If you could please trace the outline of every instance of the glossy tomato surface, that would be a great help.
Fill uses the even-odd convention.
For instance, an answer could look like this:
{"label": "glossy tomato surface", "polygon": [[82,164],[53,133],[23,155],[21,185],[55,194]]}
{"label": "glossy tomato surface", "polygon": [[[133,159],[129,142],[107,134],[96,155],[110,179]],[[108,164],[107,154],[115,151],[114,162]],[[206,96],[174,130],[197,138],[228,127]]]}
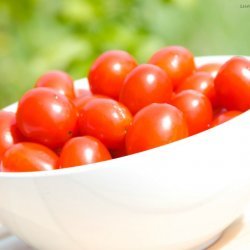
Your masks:
{"label": "glossy tomato surface", "polygon": [[195,68],[194,56],[193,55],[189,50],[183,47],[179,46],[169,46],[158,51],[150,58],[149,63],[154,64],[162,68],[168,75],[172,81],[174,88],[177,88],[180,83],[194,72]]}
{"label": "glossy tomato surface", "polygon": [[218,115],[217,116],[211,123],[210,126],[211,128],[219,125],[241,114],[242,112],[234,110],[230,110],[232,111],[227,111],[222,113]]}
{"label": "glossy tomato surface", "polygon": [[0,162],[1,160],[1,159],[6,150],[15,144],[23,140],[24,138],[22,134],[20,132],[16,125],[16,122],[15,113],[11,112],[4,111],[0,111]]}
{"label": "glossy tomato surface", "polygon": [[248,59],[241,57],[233,57],[224,64],[221,68],[215,80],[215,87],[219,101],[221,105],[229,110],[234,110],[245,111],[250,108],[250,62]]}
{"label": "glossy tomato surface", "polygon": [[170,101],[172,95],[173,89],[172,83],[165,71],[158,67],[154,65],[148,64],[141,64],[132,70],[125,79],[121,90],[120,97],[119,101],[128,107],[132,114],[134,114],[144,107],[152,103],[165,103]]}
{"label": "glossy tomato surface", "polygon": [[31,90],[24,94],[19,103],[16,116],[17,122],[18,127],[23,134],[29,139],[34,142],[37,142],[53,148],[59,147],[69,139],[76,133],[77,125],[78,114],[77,110],[73,104],[64,96],[59,94],[53,90],[48,88],[36,88]]}
{"label": "glossy tomato surface", "polygon": [[197,72],[205,72],[209,74],[210,74],[211,77],[215,78],[217,75],[222,65],[223,64],[217,63],[208,63],[206,64],[205,64],[197,68]]}
{"label": "glossy tomato surface", "polygon": [[13,146],[7,150],[3,157],[2,161],[1,170],[5,172],[30,172],[35,171],[52,170],[58,168],[58,157],[53,151],[46,147],[42,145],[36,143],[26,142],[21,142],[23,143],[18,143]]}
{"label": "glossy tomato surface", "polygon": [[132,154],[150,149],[170,143],[186,137],[188,136],[188,130],[187,125],[182,112],[173,106],[168,104],[156,104],[156,103],[147,106],[138,112],[135,116],[132,124],[128,131],[126,138],[126,149],[128,154]]}
{"label": "glossy tomato surface", "polygon": [[73,100],[73,103],[79,112],[89,101],[90,101],[96,98],[108,98],[108,99],[110,98],[105,96],[99,95],[89,95],[87,96],[82,96]]}
{"label": "glossy tomato surface", "polygon": [[176,97],[172,100],[172,104],[180,110],[182,111],[187,122],[190,136],[191,135],[198,133],[207,129],[213,117],[213,111],[212,106],[208,98],[200,92],[192,90],[185,90],[174,96]]}
{"label": "glossy tomato surface", "polygon": [[124,51],[118,50],[111,50],[113,51],[108,51],[99,56],[93,64],[90,70],[88,75],[88,79],[92,93],[95,94],[105,95],[118,100],[122,84],[125,78],[130,71],[137,66],[137,63],[133,57],[128,53]]}
{"label": "glossy tomato surface", "polygon": [[64,168],[84,165],[88,164],[107,160],[111,159],[111,156],[108,150],[101,141],[91,136],[84,136],[80,137],[76,137],[69,140],[64,146],[61,152],[59,164],[61,168]]}
{"label": "glossy tomato surface", "polygon": [[214,108],[213,111],[213,119],[214,119],[219,115],[228,111],[226,108],[222,107],[216,107],[218,108]]}
{"label": "glossy tomato surface", "polygon": [[114,100],[106,98],[95,98],[87,103],[82,109],[80,113],[79,122],[80,131],[82,135],[89,135],[97,138],[106,145],[109,149],[121,148],[124,142],[128,127],[129,127],[132,121],[132,116],[128,109],[122,104]]}
{"label": "glossy tomato surface", "polygon": [[195,72],[195,73],[184,80],[179,86],[176,91],[178,93],[184,90],[191,89],[195,90],[207,96],[210,100],[214,107],[216,107],[218,102],[217,102],[216,98],[216,94],[214,84],[214,79],[209,73],[203,72]]}
{"label": "glossy tomato surface", "polygon": [[62,71],[54,70],[56,71],[50,71],[41,76],[36,82],[35,85],[35,87],[46,87],[54,89],[57,93],[64,95],[69,98],[72,99],[76,98],[75,97],[75,95],[73,83],[73,79],[66,73]]}

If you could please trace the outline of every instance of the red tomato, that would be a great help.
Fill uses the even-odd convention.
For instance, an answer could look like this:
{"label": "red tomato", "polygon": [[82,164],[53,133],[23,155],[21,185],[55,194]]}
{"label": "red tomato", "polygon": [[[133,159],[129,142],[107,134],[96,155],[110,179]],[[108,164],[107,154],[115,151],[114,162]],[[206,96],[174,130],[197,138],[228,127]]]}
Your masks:
{"label": "red tomato", "polygon": [[205,72],[211,75],[211,77],[215,78],[217,75],[222,65],[223,64],[217,63],[207,63],[209,64],[205,64],[197,68],[197,72]]}
{"label": "red tomato", "polygon": [[165,70],[168,75],[171,79],[175,89],[178,86],[182,81],[193,73],[195,69],[195,65],[194,58],[191,52],[185,48],[180,46],[170,46],[165,48],[161,49],[154,54],[149,61],[149,63],[154,64],[160,67],[164,70]]}
{"label": "red tomato", "polygon": [[214,84],[214,80],[212,76],[208,73],[204,72],[195,72],[195,73],[184,80],[179,86],[176,91],[178,93],[184,90],[191,89],[195,90],[199,92],[200,92],[208,97],[213,105],[213,106],[217,106],[216,94]]}
{"label": "red tomato", "polygon": [[1,159],[6,150],[15,144],[23,140],[23,136],[22,135],[18,129],[16,125],[16,122],[15,113],[11,112],[4,111],[0,111],[0,162],[1,160]]}
{"label": "red tomato", "polygon": [[64,95],[69,98],[74,100],[75,96],[73,83],[73,79],[66,73],[62,71],[50,71],[41,76],[36,82],[35,87],[46,87],[54,89],[57,93]]}
{"label": "red tomato", "polygon": [[120,89],[125,78],[130,71],[138,65],[135,60],[131,55],[124,51],[113,50],[104,53],[98,57],[91,67],[88,77],[89,82],[92,93],[95,94],[105,95],[115,99],[119,98]]}
{"label": "red tomato", "polygon": [[92,96],[94,95],[90,95],[88,96],[84,96],[77,98],[73,100],[73,104],[74,104],[78,111],[80,111],[83,106],[90,100],[94,99],[95,97]]}
{"label": "red tomato", "polygon": [[210,124],[210,126],[211,128],[221,124],[241,114],[243,112],[232,110],[234,111],[228,111],[218,115]]}
{"label": "red tomato", "polygon": [[[84,96],[77,98],[73,100],[73,104],[74,104],[78,111],[78,113],[80,113],[84,106],[90,101],[96,98],[107,98],[109,97],[98,95],[90,95],[88,96]],[[77,123],[77,131],[79,131],[79,120]]]}
{"label": "red tomato", "polygon": [[154,148],[159,146],[173,142],[188,136],[188,131],[185,119],[184,118],[182,112],[173,106],[168,104],[159,104],[155,103],[150,105],[149,105],[139,111],[135,116],[132,125],[129,127],[126,138],[126,149],[128,154],[131,154]]}
{"label": "red tomato", "polygon": [[16,116],[17,122],[18,127],[23,134],[29,139],[35,142],[37,142],[53,148],[59,147],[63,144],[69,139],[76,133],[77,125],[78,113],[75,107],[65,96],[58,94],[53,90],[48,88],[37,88],[31,90],[24,94],[19,103]]}
{"label": "red tomato", "polygon": [[64,146],[61,152],[59,163],[61,168],[66,168],[75,166],[79,166],[88,164],[107,160],[111,159],[111,156],[108,150],[101,141],[91,136],[83,136],[81,137],[76,137],[69,140]]}
{"label": "red tomato", "polygon": [[220,104],[224,107],[230,110],[236,110],[245,111],[250,108],[250,61],[245,58],[241,57],[233,57],[222,66],[215,80],[215,87]]}
{"label": "red tomato", "polygon": [[127,129],[130,125],[132,121],[132,117],[129,111],[125,106],[118,102],[111,99],[97,98],[88,102],[82,109],[80,113],[79,122],[80,131],[82,135],[88,135],[96,137],[110,149],[120,148],[124,142]]}
{"label": "red tomato", "polygon": [[53,151],[46,147],[42,145],[36,143],[26,142],[21,143],[17,143],[7,150],[3,157],[2,162],[2,171],[7,172],[28,172],[33,171],[52,170],[58,168],[58,157]]}
{"label": "red tomato", "polygon": [[186,119],[188,126],[190,136],[207,129],[213,117],[213,112],[211,104],[208,98],[204,95],[199,92],[192,90],[185,90],[176,95],[176,97],[172,100],[172,104],[180,110],[182,111]]}
{"label": "red tomato", "polygon": [[214,119],[219,115],[224,113],[227,112],[227,111],[228,110],[223,107],[218,107],[214,109],[213,112],[213,119]]}
{"label": "red tomato", "polygon": [[100,95],[91,95],[87,96],[84,96],[77,98],[73,100],[73,103],[79,112],[82,109],[86,104],[87,103],[91,100],[95,99],[96,98],[108,98],[108,97]]}
{"label": "red tomato", "polygon": [[152,103],[162,103],[169,102],[172,96],[173,88],[172,84],[166,73],[160,68],[154,65],[146,64],[142,64],[133,69],[128,75],[125,79],[120,94],[120,101],[128,107],[132,114],[134,114],[144,107]]}

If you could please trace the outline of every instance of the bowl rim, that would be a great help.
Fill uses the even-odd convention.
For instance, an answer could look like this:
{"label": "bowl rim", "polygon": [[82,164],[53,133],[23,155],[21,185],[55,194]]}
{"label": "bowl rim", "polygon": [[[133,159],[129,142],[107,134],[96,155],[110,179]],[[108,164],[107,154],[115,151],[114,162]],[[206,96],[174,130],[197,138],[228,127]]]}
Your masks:
{"label": "bowl rim", "polygon": [[[0,172],[0,179],[11,178],[31,178],[29,177],[35,178],[66,175],[81,173],[87,171],[93,171],[102,168],[106,167],[107,168],[111,160],[115,164],[119,165],[119,161],[124,161],[124,159],[128,157],[131,159],[134,157],[143,157],[143,155],[148,154],[148,151],[152,152],[160,148],[164,149],[180,143],[185,143],[190,140],[193,141],[193,139],[204,134],[217,129],[217,127],[210,129],[206,130],[199,133],[174,142],[151,149],[134,154],[112,159],[105,161],[78,166],[67,168],[63,168],[52,170],[45,171],[23,172]],[[234,55],[210,55],[208,56],[199,56],[195,57],[195,63],[199,66],[209,63],[223,63],[235,56],[250,59],[250,56]],[[2,109],[3,110],[12,106],[17,105],[17,103],[14,103]],[[228,123],[224,124],[221,124],[219,127],[227,126]],[[247,112],[243,112],[240,116],[244,115]],[[74,81],[79,83],[81,80]],[[86,81],[86,78],[81,79],[83,80]],[[234,119],[233,120],[237,119],[237,117]]]}

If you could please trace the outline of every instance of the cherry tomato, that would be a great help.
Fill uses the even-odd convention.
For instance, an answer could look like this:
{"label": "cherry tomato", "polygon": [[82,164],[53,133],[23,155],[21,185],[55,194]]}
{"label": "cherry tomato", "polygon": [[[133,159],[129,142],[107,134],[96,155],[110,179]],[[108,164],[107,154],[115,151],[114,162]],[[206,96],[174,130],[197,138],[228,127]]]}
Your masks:
{"label": "cherry tomato", "polygon": [[113,50],[104,53],[98,57],[92,66],[88,75],[89,84],[90,84],[91,91],[95,94],[105,95],[115,99],[119,98],[120,89],[125,78],[130,71],[138,65],[135,60],[131,55],[124,51]]}
{"label": "cherry tomato", "polygon": [[210,124],[210,126],[211,128],[221,124],[241,114],[243,112],[232,110],[230,111],[228,111],[218,115]]}
{"label": "cherry tomato", "polygon": [[250,108],[250,61],[245,58],[241,57],[233,57],[222,66],[215,80],[215,87],[219,101],[221,105],[229,110],[234,110],[245,111]]}
{"label": "cherry tomato", "polygon": [[53,151],[46,147],[42,145],[36,143],[26,142],[21,142],[23,143],[18,143],[9,148],[4,155],[2,161],[1,169],[5,172],[28,172],[33,171],[52,170],[58,168],[58,157]]}
{"label": "cherry tomato", "polygon": [[205,64],[197,68],[197,72],[205,72],[211,75],[211,77],[215,78],[217,75],[222,65],[223,64],[217,63],[207,63],[209,64]]}
{"label": "cherry tomato", "polygon": [[0,111],[0,162],[5,151],[13,145],[23,140],[24,139],[22,135],[18,129],[16,125],[16,122],[15,113],[11,112],[4,111]]}
{"label": "cherry tomato", "polygon": [[199,92],[200,92],[208,97],[215,108],[217,105],[216,94],[214,84],[214,80],[212,76],[208,73],[204,72],[197,72],[195,73],[184,80],[179,86],[176,91],[178,93],[184,90],[191,89],[195,90]]}
{"label": "cherry tomato", "polygon": [[100,95],[91,95],[87,96],[84,96],[77,98],[73,100],[73,103],[79,112],[82,109],[86,104],[87,103],[91,100],[95,99],[96,98],[108,98],[108,97]]}
{"label": "cherry tomato", "polygon": [[80,113],[79,122],[80,131],[82,135],[88,135],[96,137],[110,149],[120,148],[124,142],[127,129],[130,125],[132,121],[132,117],[129,111],[125,106],[118,102],[114,100],[110,99],[99,98],[95,98],[87,103],[82,109]]}
{"label": "cherry tomato", "polygon": [[228,111],[228,110],[223,107],[218,107],[214,109],[213,110],[213,119],[214,119],[219,115],[224,113]]}
{"label": "cherry tomato", "polygon": [[173,142],[188,136],[188,132],[187,125],[182,112],[173,106],[169,104],[161,104],[155,103],[147,106],[139,111],[135,116],[131,126],[129,127],[126,138],[126,149],[128,154],[131,154],[154,148],[159,146]]}
{"label": "cherry tomato", "polygon": [[172,104],[180,110],[182,111],[186,119],[188,126],[190,136],[207,129],[213,117],[213,112],[211,104],[208,98],[200,92],[192,90],[185,90],[174,96],[176,97],[172,100]]}
{"label": "cherry tomato", "polygon": [[185,48],[180,46],[171,46],[161,49],[154,54],[149,61],[149,63],[154,64],[160,67],[164,70],[165,70],[168,75],[172,81],[174,88],[177,88],[178,86],[182,81],[193,73],[195,69],[195,65],[194,58],[191,52]]}
{"label": "cherry tomato", "polygon": [[46,87],[54,89],[57,93],[64,95],[69,98],[74,100],[75,96],[73,83],[73,79],[66,73],[62,71],[50,71],[43,75],[36,81],[35,86],[36,87]]}
{"label": "cherry tomato", "polygon": [[120,93],[120,97],[119,101],[126,105],[128,107],[132,114],[134,114],[144,107],[152,103],[160,103],[169,102],[171,98],[173,90],[172,84],[166,73],[160,68],[154,65],[148,64],[142,64],[133,69],[128,75],[125,79]]}
{"label": "cherry tomato", "polygon": [[111,159],[111,156],[108,150],[101,141],[91,136],[84,136],[80,137],[76,137],[69,140],[64,146],[61,152],[59,163],[61,168],[65,168],[84,165],[88,164],[107,160]]}
{"label": "cherry tomato", "polygon": [[88,101],[94,99],[92,98],[96,98],[92,96],[94,95],[90,95],[88,96],[84,96],[77,98],[73,100],[73,103],[79,112],[81,109]]}
{"label": "cherry tomato", "polygon": [[64,96],[59,94],[53,90],[48,88],[36,88],[31,90],[24,94],[19,103],[16,116],[17,120],[17,125],[20,130],[26,137],[32,141],[40,143],[53,148],[59,147],[63,144],[69,139],[76,133],[77,125],[78,114],[77,110],[73,104]]}

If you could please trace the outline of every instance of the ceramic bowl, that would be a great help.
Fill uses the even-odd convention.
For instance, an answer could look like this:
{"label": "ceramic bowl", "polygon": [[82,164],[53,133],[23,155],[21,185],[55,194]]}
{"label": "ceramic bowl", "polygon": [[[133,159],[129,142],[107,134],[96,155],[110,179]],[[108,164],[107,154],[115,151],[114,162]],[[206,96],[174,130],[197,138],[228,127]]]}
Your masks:
{"label": "ceramic bowl", "polygon": [[[0,173],[0,216],[3,223],[8,227],[10,231],[35,248],[43,250],[165,250],[199,249],[210,243],[239,216],[250,199],[250,110],[231,121],[191,137],[157,148],[129,156],[85,166],[59,170],[29,173]],[[198,65],[210,62],[225,62],[229,57],[212,56],[208,57],[195,58]],[[81,85],[82,81],[78,81],[76,85]],[[9,108],[15,109],[15,105]]]}

